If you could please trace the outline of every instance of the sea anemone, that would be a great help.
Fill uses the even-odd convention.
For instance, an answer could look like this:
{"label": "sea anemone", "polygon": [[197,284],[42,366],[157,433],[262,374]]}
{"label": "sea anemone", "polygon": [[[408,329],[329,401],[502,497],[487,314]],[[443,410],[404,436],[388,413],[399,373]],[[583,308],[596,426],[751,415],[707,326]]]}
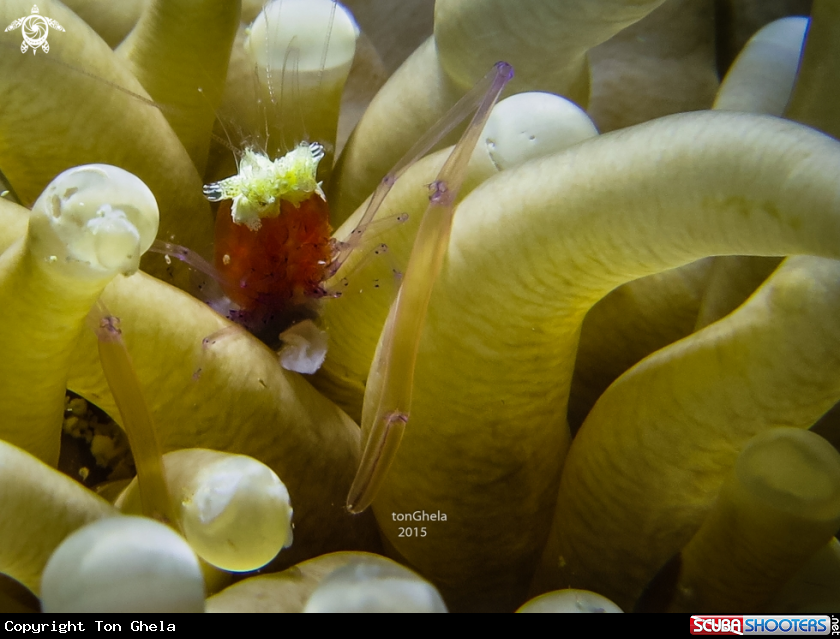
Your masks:
{"label": "sea anemone", "polygon": [[[746,575],[720,586],[713,566],[727,563],[725,542],[738,549],[762,531],[727,524],[728,513],[751,508],[782,531],[766,539],[764,561],[782,560],[772,585],[742,602],[753,610],[771,610],[810,558],[832,540],[840,473],[835,451],[786,433],[766,440],[780,426],[808,429],[840,399],[836,287],[840,242],[836,101],[831,100],[837,8],[817,0],[801,65],[805,18],[763,31],[737,60],[715,101],[718,81],[712,11],[703,1],[436,0],[433,31],[373,97],[346,144],[336,140],[338,106],[349,57],[333,66],[332,47],[305,48],[316,19],[290,0],[272,5],[303,25],[274,62],[244,52],[275,37],[252,23],[263,3],[136,1],[88,14],[92,27],[60,3],[43,2],[39,11],[65,28],[50,34],[50,52],[20,52],[15,31],[6,33],[0,55],[0,168],[14,202],[0,200],[0,291],[6,363],[0,366],[3,414],[0,478],[5,513],[0,569],[38,595],[49,555],[75,530],[120,511],[55,469],[65,386],[124,425],[138,466],[138,482],[115,503],[126,512],[143,512],[184,533],[211,594],[245,570],[290,571],[246,579],[210,599],[209,609],[266,609],[266,597],[278,597],[277,609],[303,609],[312,592],[366,592],[354,579],[397,579],[432,611],[442,609],[431,582],[451,610],[515,610],[531,595],[568,587],[592,591],[623,608],[716,611],[741,583],[755,584],[754,563],[733,561]],[[212,254],[214,214],[201,188],[233,173],[229,151],[211,143],[242,133],[274,156],[307,141],[324,145],[318,178],[330,203],[338,269],[304,306],[329,337],[324,365],[308,378],[281,368],[275,351],[221,314],[213,281],[160,254],[145,255],[138,273],[113,257],[136,249],[101,247],[115,279],[80,289],[68,279],[54,289],[84,296],[74,304],[19,282],[18,268],[57,192],[76,197],[52,178],[75,166],[108,164],[138,176],[158,201],[162,249],[197,264]],[[516,69],[505,94],[533,94],[495,112],[474,150],[446,148],[458,118],[446,115],[502,59]],[[220,552],[207,524],[230,496],[245,522],[272,508],[273,531],[231,530],[244,552]],[[781,497],[769,505],[742,497],[743,467],[763,479],[769,463],[809,468],[809,483],[783,471],[766,480]],[[344,113],[357,109],[389,64],[374,56],[351,72]],[[455,215],[441,245],[414,241],[429,199]],[[438,267],[405,273],[414,245],[446,247]],[[404,331],[391,302],[403,279],[402,299],[425,287],[411,311],[415,331]],[[437,149],[409,167],[399,162],[429,128],[440,134]],[[405,434],[376,450],[383,407],[397,416]],[[684,552],[684,563],[662,601],[647,596]],[[7,25],[31,12],[25,0],[6,0],[0,15]],[[377,478],[359,493],[350,492],[360,464]],[[328,31],[351,39],[328,2]],[[411,571],[355,551],[319,557],[339,550],[382,552]],[[779,551],[800,530],[808,542],[795,552]],[[64,259],[52,249],[34,260],[41,269]],[[558,106],[561,94],[589,111],[602,135],[568,101]],[[83,331],[84,317],[99,295],[94,329]],[[383,365],[402,347],[407,367]],[[270,559],[287,541],[292,507],[295,543]],[[800,515],[821,490],[820,512]],[[743,256],[791,256],[780,265]],[[151,435],[134,435],[134,414]],[[377,456],[383,449],[394,457],[387,468]],[[121,236],[124,215],[107,232]],[[406,406],[391,401],[395,382]],[[441,196],[458,179],[461,193]],[[67,2],[83,14],[91,2]],[[100,533],[84,527],[86,545]]]}

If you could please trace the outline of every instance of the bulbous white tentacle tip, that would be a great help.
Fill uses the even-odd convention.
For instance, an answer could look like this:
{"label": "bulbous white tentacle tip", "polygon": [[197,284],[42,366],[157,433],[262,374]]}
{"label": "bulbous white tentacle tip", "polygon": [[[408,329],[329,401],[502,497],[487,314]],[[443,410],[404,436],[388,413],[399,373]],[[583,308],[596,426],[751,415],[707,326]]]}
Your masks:
{"label": "bulbous white tentacle tip", "polygon": [[81,528],[65,539],[50,558],[42,576],[41,597],[43,611],[48,613],[119,612],[143,613],[184,612],[204,612],[204,582],[197,557],[184,539],[164,524],[142,517],[119,516],[99,520]]}
{"label": "bulbous white tentacle tip", "polygon": [[284,548],[292,544],[292,509],[287,489],[279,478],[269,467],[250,457],[242,455],[227,455],[201,469],[194,483],[195,491],[182,497],[181,519],[184,532],[192,548],[207,562],[225,570],[241,572],[259,569],[269,562]]}
{"label": "bulbous white tentacle tip", "polygon": [[267,70],[282,72],[290,65],[297,73],[330,73],[343,69],[347,71],[354,57],[359,28],[349,11],[333,0],[276,0],[267,5],[251,26],[245,48],[257,69],[263,74]]}
{"label": "bulbous white tentacle tip", "polygon": [[448,612],[443,599],[435,587],[412,571],[384,558],[372,557],[360,560],[339,568],[325,577],[312,594],[304,607],[304,613],[439,613]]}
{"label": "bulbous white tentacle tip", "polygon": [[622,609],[605,597],[596,593],[586,590],[566,589],[546,593],[530,600],[521,606],[516,612],[521,613],[622,613]]}
{"label": "bulbous white tentacle tip", "polygon": [[119,273],[130,274],[138,269],[141,255],[151,246],[157,233],[159,222],[159,212],[156,200],[148,187],[136,176],[118,167],[101,164],[93,164],[72,168],[62,173],[51,182],[34,204],[30,221],[30,238],[33,254],[52,264],[59,264],[76,276],[88,275],[98,277]]}
{"label": "bulbous white tentacle tip", "polygon": [[498,171],[510,169],[532,159],[558,152],[597,135],[598,131],[586,112],[572,102],[558,95],[541,92],[527,92],[514,95],[498,103],[493,110],[485,126],[475,153],[488,156]]}

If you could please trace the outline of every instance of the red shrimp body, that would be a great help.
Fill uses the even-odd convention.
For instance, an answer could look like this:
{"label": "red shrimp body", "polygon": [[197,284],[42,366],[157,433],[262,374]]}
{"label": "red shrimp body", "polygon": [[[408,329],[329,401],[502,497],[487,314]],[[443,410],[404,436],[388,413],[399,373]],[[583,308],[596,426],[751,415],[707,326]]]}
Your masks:
{"label": "red shrimp body", "polygon": [[313,193],[297,205],[285,200],[278,201],[279,213],[274,216],[263,217],[257,231],[231,220],[231,200],[222,201],[216,217],[215,234],[215,266],[223,276],[222,285],[225,292],[240,308],[238,320],[256,333],[263,333],[265,328],[273,330],[282,325],[312,314],[312,301],[324,296],[322,285],[326,278],[332,255],[331,231],[328,205],[319,194]]}

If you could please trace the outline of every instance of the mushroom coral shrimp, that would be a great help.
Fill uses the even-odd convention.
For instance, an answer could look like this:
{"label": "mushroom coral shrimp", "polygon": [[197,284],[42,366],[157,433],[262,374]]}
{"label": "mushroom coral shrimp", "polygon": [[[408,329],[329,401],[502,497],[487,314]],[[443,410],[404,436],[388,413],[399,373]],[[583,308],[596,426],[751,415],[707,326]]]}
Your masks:
{"label": "mushroom coral shrimp", "polygon": [[[247,149],[240,163],[240,174],[227,180],[205,187],[205,193],[211,201],[226,201],[227,205],[221,208],[217,215],[214,251],[216,266],[222,273],[226,291],[242,309],[266,308],[275,302],[284,306],[302,303],[301,297],[321,294],[320,284],[325,280],[330,259],[329,214],[323,193],[315,178],[315,167],[323,155],[323,148],[316,143],[302,145],[282,158],[288,166],[279,166]],[[269,180],[269,174],[282,184],[305,182],[309,184],[266,188],[269,214],[263,217],[252,211],[250,220],[243,200],[260,196],[259,192],[247,193],[248,185],[227,186],[245,173],[251,173],[252,181]],[[230,286],[231,282],[239,282],[239,287]]]}
{"label": "mushroom coral shrimp", "polygon": [[[326,362],[312,382],[278,367],[275,354],[243,330],[206,346],[202,340],[230,325],[201,302],[145,272],[116,278],[101,298],[120,323],[164,450],[201,447],[256,457],[285,482],[295,510],[294,544],[278,556],[274,569],[339,548],[375,548],[381,535],[385,551],[438,586],[451,609],[515,609],[532,592],[570,585],[595,590],[630,610],[666,560],[686,546],[696,568],[703,546],[690,546],[747,440],[776,424],[807,428],[840,397],[835,387],[833,278],[840,237],[836,174],[840,150],[830,136],[783,117],[709,111],[657,116],[711,107],[716,80],[708,3],[677,2],[438,0],[433,35],[396,71],[368,108],[324,186],[342,242],[365,210],[360,206],[400,157],[501,58],[517,69],[508,92],[541,91],[569,96],[606,122],[603,96],[639,77],[605,65],[611,49],[654,43],[669,51],[690,40],[696,46],[670,62],[690,85],[679,104],[638,104],[634,125],[512,167],[489,152],[485,173],[467,174],[419,340],[409,416],[404,436],[369,511],[350,516],[344,506],[388,379],[378,363],[391,299],[371,291],[394,267],[359,250],[346,260],[352,290],[324,305],[322,320],[330,340]],[[182,86],[177,65],[150,64],[143,82],[139,50],[131,68],[68,10],[53,3],[39,8],[66,28],[51,43],[50,56],[96,75],[97,80],[19,53],[19,43],[0,52],[0,81],[7,100],[0,109],[0,168],[23,203],[33,202],[52,177],[66,168],[95,161],[123,166],[147,183],[161,206],[161,239],[209,255],[214,222],[201,188],[233,173],[202,178],[201,158],[213,122],[190,129],[113,86],[168,104],[152,87]],[[586,339],[588,310],[617,286],[711,255],[819,256],[786,263],[741,310],[657,353],[611,386],[573,439],[565,420],[579,340]],[[444,152],[426,156],[403,174],[379,209],[378,220],[409,212],[409,221],[377,236],[402,271],[435,178],[448,155]],[[196,8],[190,19],[152,47],[158,56],[184,63],[180,77],[204,77],[222,41],[233,42],[236,20]],[[830,111],[829,83],[811,72],[832,56],[832,4],[818,2],[794,98],[801,111],[787,115],[810,124],[808,109]],[[106,510],[88,491],[74,501],[72,523],[50,526],[66,515],[43,495],[51,486],[42,467],[31,475],[33,499],[15,504],[25,519],[59,537]],[[84,333],[74,343],[66,378],[69,387],[118,418],[118,412],[99,365],[95,335]],[[703,276],[659,275],[676,309],[656,315],[661,326],[680,320]],[[23,212],[9,204],[5,248],[19,236]],[[1,380],[9,396],[41,395],[10,373]],[[181,282],[156,255],[146,261],[148,273]],[[30,6],[11,0],[3,6],[6,23],[29,12]],[[407,537],[405,515],[416,512],[427,534]],[[203,87],[202,104],[223,85],[224,66]],[[653,342],[641,321],[627,343]],[[667,487],[652,502],[632,486]],[[15,327],[3,337],[40,347]],[[626,28],[650,30],[651,37],[620,36]],[[637,72],[659,54],[640,51]],[[164,24],[147,21],[153,33],[167,34]],[[652,534],[664,543],[653,550],[645,539]],[[209,46],[200,36],[214,30],[218,35]],[[619,323],[614,310],[601,326]]]}

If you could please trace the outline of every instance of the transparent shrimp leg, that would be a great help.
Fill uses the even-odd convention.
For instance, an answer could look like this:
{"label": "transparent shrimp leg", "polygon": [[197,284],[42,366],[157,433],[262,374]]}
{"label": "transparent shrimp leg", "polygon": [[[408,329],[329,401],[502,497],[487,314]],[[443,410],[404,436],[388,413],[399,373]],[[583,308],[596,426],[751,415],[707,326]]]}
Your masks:
{"label": "transparent shrimp leg", "polygon": [[[324,287],[326,297],[339,298],[343,296],[344,292],[351,284],[356,274],[362,271],[370,264],[377,260],[385,259],[389,265],[394,284],[391,299],[395,299],[403,274],[389,253],[390,249],[386,243],[380,243],[372,248],[356,263],[352,269],[346,269],[339,280],[331,282]],[[371,286],[375,289],[380,289],[385,283],[380,278],[367,281],[359,287],[359,292],[363,292],[364,288]]]}
{"label": "transparent shrimp leg", "polygon": [[195,272],[207,276],[206,278],[197,279],[193,278],[189,292],[195,297],[208,304],[221,314],[225,315],[225,310],[220,303],[224,298],[223,289],[229,285],[228,278],[197,252],[183,246],[160,240],[155,240],[147,252],[162,254],[168,266],[172,257],[184,263]]}
{"label": "transparent shrimp leg", "polygon": [[161,449],[155,430],[151,414],[145,399],[129,354],[123,340],[118,318],[112,315],[99,300],[88,315],[88,323],[97,335],[100,359],[104,374],[123,420],[123,424],[136,465],[142,510],[144,515],[172,525],[176,521],[170,496],[166,482]]}
{"label": "transparent shrimp leg", "polygon": [[424,139],[420,141],[382,182],[373,197],[359,226],[369,223],[394,181],[413,161],[426,153],[434,144],[438,136],[450,130],[475,108],[475,115],[431,186],[429,205],[421,222],[403,281],[384,328],[383,345],[374,365],[382,374],[382,385],[370,430],[365,442],[359,468],[348,495],[346,507],[352,513],[362,512],[371,504],[384,480],[397,451],[409,418],[418,346],[433,286],[442,266],[448,244],[456,199],[465,177],[467,164],[493,106],[513,74],[512,66],[501,62],[443,118]]}

